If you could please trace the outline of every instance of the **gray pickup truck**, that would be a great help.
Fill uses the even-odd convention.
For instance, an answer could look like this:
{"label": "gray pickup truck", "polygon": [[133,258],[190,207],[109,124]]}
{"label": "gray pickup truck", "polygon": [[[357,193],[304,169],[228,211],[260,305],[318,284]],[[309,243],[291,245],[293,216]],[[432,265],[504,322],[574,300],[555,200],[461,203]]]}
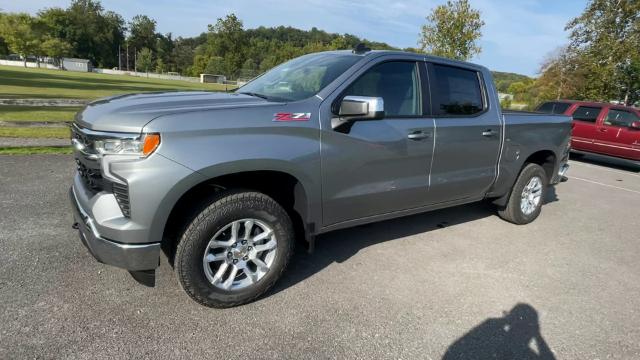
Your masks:
{"label": "gray pickup truck", "polygon": [[404,52],[375,51],[359,50],[316,53],[296,58],[271,70],[232,93],[178,92],[121,95],[93,102],[77,115],[71,131],[77,170],[69,195],[81,241],[98,261],[128,270],[137,281],[153,287],[161,252],[165,252],[184,290],[196,301],[209,307],[229,307],[249,302],[266,292],[281,276],[293,252],[296,238],[311,251],[316,235],[338,229],[483,200],[494,203],[501,218],[516,224],[528,224],[540,214],[547,186],[561,181],[568,166],[570,117],[558,115],[502,113],[490,71],[478,65]]}

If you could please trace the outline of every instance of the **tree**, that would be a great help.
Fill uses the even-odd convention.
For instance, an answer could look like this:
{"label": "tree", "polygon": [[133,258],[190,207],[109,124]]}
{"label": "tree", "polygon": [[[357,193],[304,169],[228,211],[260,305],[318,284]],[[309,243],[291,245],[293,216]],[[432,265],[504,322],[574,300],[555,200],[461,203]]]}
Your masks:
{"label": "tree", "polygon": [[147,48],[143,48],[137,52],[137,64],[140,68],[146,72],[148,77],[149,68],[150,69],[151,69],[153,65],[153,54],[151,50]]}
{"label": "tree", "polygon": [[105,11],[99,1],[91,0],[72,0],[71,4],[66,10],[66,19],[67,25],[63,39],[73,46],[73,55],[82,58],[90,59],[95,64],[102,67],[112,67],[118,64],[118,46],[124,42],[125,23],[123,18],[117,13],[110,11]]}
{"label": "tree", "polygon": [[229,76],[235,76],[241,68],[244,61],[245,33],[243,27],[242,21],[238,19],[235,14],[230,14],[224,18],[219,18],[215,24],[208,26],[209,32],[207,55],[222,57],[224,60],[224,75]]}
{"label": "tree", "polygon": [[0,19],[0,33],[8,46],[9,50],[22,56],[24,66],[26,68],[27,56],[34,55],[39,51],[40,43],[40,34],[37,32],[36,19],[25,13],[18,13],[16,14],[4,14]]}
{"label": "tree", "polygon": [[481,53],[481,48],[478,43],[478,39],[482,36],[481,30],[484,24],[480,17],[480,12],[470,7],[469,0],[449,0],[446,4],[437,6],[426,19],[427,23],[423,25],[419,45],[422,51],[435,55],[460,60],[468,60],[475,55]]}
{"label": "tree", "polygon": [[161,74],[166,72],[166,66],[164,62],[161,58],[157,58],[156,62],[155,71],[157,73]]}
{"label": "tree", "polygon": [[156,21],[145,15],[136,15],[129,23],[129,32],[130,34],[127,40],[129,46],[138,49],[146,48],[152,50],[156,50]]}
{"label": "tree", "polygon": [[344,36],[337,35],[339,36],[336,37],[332,40],[330,45],[332,49],[340,50],[343,49],[347,49],[351,48],[347,38]]}
{"label": "tree", "polygon": [[260,74],[259,73],[258,67],[256,63],[253,59],[250,58],[246,60],[245,61],[240,72],[240,77],[246,79],[250,79],[255,77]]}
{"label": "tree", "polygon": [[586,78],[584,91],[583,95],[598,100],[606,101],[624,99],[627,104],[631,103],[640,91],[637,69],[640,62],[640,15],[640,0],[591,0],[582,14],[571,21],[566,25],[566,30],[570,31],[570,51],[577,57],[581,59],[589,71],[585,73]]}
{"label": "tree", "polygon": [[43,24],[46,28],[46,32],[49,37],[62,39],[66,39],[68,35],[67,29],[72,26],[68,12],[64,9],[55,7],[45,9],[38,12],[38,17]]}
{"label": "tree", "polygon": [[69,56],[72,49],[71,45],[64,41],[58,38],[48,37],[42,42],[40,47],[43,54],[55,59],[59,65],[61,63],[60,59],[65,56]]}
{"label": "tree", "polygon": [[184,39],[179,37],[175,41],[170,57],[171,61],[169,68],[173,71],[179,72],[183,75],[190,71],[194,61],[194,50],[196,46],[194,41],[191,41],[194,39]]}
{"label": "tree", "polygon": [[171,33],[164,35],[158,33],[156,36],[155,52],[156,56],[156,62],[158,67],[162,63],[162,72],[166,72],[172,62],[172,58],[171,57],[174,46],[175,45]]}

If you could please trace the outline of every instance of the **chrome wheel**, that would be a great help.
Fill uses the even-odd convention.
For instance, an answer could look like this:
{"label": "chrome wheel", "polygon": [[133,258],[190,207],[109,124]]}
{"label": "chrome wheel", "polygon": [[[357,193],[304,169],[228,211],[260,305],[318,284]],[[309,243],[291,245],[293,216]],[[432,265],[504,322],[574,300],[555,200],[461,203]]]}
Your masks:
{"label": "chrome wheel", "polygon": [[260,281],[270,269],[276,256],[277,241],[273,229],[263,222],[256,219],[241,219],[226,225],[211,238],[204,253],[203,264],[205,274],[210,283],[223,290],[239,290]]}
{"label": "chrome wheel", "polygon": [[523,214],[528,215],[532,214],[538,207],[541,200],[543,183],[541,178],[537,176],[533,176],[529,181],[522,191],[520,207]]}

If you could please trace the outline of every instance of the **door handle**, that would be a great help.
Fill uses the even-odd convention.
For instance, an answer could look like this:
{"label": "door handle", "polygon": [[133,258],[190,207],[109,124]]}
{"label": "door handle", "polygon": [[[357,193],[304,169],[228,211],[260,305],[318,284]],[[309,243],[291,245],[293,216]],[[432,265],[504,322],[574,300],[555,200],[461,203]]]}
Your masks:
{"label": "door handle", "polygon": [[607,129],[605,128],[598,128],[599,133],[600,132],[604,132],[602,133],[607,132]]}
{"label": "door handle", "polygon": [[496,135],[496,132],[492,131],[494,130],[489,129],[487,130],[482,132],[482,136],[488,137],[492,137],[492,136]]}
{"label": "door handle", "polygon": [[408,139],[415,140],[420,140],[425,139],[430,137],[430,134],[423,131],[415,131],[411,133],[410,133],[407,135]]}

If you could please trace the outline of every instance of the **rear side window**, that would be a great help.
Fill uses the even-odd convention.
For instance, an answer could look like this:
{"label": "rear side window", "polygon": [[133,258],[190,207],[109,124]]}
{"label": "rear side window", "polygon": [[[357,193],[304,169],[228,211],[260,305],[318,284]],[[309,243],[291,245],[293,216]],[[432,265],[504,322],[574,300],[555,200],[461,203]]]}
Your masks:
{"label": "rear side window", "polygon": [[573,115],[573,119],[576,120],[588,122],[595,123],[598,116],[601,110],[602,109],[598,107],[594,107],[580,106],[574,111]]}
{"label": "rear side window", "polygon": [[545,102],[538,107],[536,111],[549,114],[562,114],[568,109],[571,104],[570,103],[556,102]]}
{"label": "rear side window", "polygon": [[610,109],[604,122],[604,124],[613,126],[628,127],[633,123],[631,122],[640,121],[640,118],[635,114],[631,112],[623,110],[615,109]]}
{"label": "rear side window", "polygon": [[433,105],[433,115],[447,116],[466,115],[473,115],[482,112],[484,109],[483,99],[480,81],[477,71],[475,71],[449,66],[434,64],[431,79],[431,89]]}

